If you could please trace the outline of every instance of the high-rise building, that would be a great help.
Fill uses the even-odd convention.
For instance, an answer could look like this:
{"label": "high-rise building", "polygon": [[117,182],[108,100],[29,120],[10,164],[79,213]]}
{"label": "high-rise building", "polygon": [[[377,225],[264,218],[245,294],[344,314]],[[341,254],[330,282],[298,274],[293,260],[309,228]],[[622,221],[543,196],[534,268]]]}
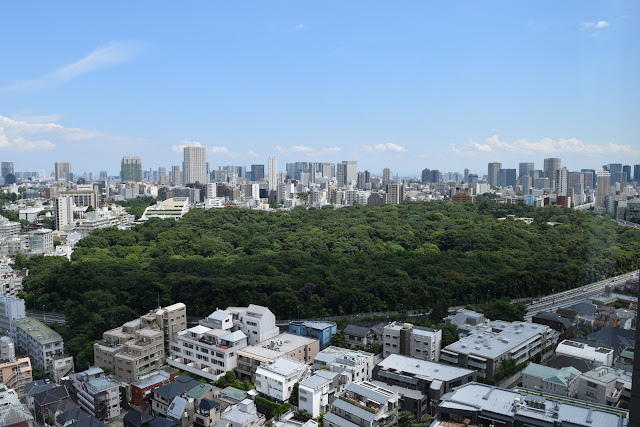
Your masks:
{"label": "high-rise building", "polygon": [[640,182],[640,165],[634,165],[634,171],[633,178],[636,182]]}
{"label": "high-rise building", "polygon": [[603,165],[603,169],[609,172],[611,177],[611,185],[613,185],[617,182],[616,180],[617,174],[618,172],[622,172],[622,164],[618,163],[613,164]]}
{"label": "high-rise building", "polygon": [[527,162],[523,163],[519,163],[519,170],[518,179],[522,178],[523,176],[528,175],[534,170],[534,163],[532,162]]}
{"label": "high-rise building", "polygon": [[621,170],[615,173],[615,179],[611,178],[615,183],[619,183],[622,185],[626,185],[628,181],[628,177],[627,173]]}
{"label": "high-rise building", "polygon": [[422,182],[429,183],[436,183],[440,181],[440,174],[439,170],[431,170],[427,168],[424,168],[421,174]]}
{"label": "high-rise building", "polygon": [[397,205],[402,203],[404,199],[404,188],[403,184],[399,183],[392,183],[387,185],[386,190],[387,193],[386,198],[386,203],[389,204]]}
{"label": "high-rise building", "polygon": [[56,197],[54,200],[54,224],[56,230],[61,230],[65,227],[71,225],[74,221],[73,214],[75,205],[73,201],[73,197],[64,196],[62,197]]}
{"label": "high-rise building", "polygon": [[71,162],[55,162],[55,181],[61,181],[68,182],[71,178]]}
{"label": "high-rise building", "polygon": [[362,190],[371,189],[371,175],[369,171],[358,172],[357,183],[357,188]]}
{"label": "high-rise building", "polygon": [[346,187],[347,183],[347,165],[344,163],[338,163],[336,168],[336,172],[337,184],[340,187]]}
{"label": "high-rise building", "polygon": [[516,183],[516,169],[498,169],[497,186],[499,187],[515,187]]}
{"label": "high-rise building", "polygon": [[184,147],[184,184],[193,184],[197,182],[203,184],[207,184],[206,169],[206,147]]}
{"label": "high-rise building", "polygon": [[568,193],[569,184],[568,181],[568,176],[569,172],[566,166],[555,171],[554,180],[554,188],[557,195],[566,196]]}
{"label": "high-rise building", "polygon": [[166,171],[166,167],[159,167],[158,170],[158,183],[162,185],[164,185],[168,184],[168,177]]}
{"label": "high-rise building", "polygon": [[[344,161],[338,165],[339,169],[337,173],[339,186],[345,186],[353,182],[357,182],[357,161]],[[340,165],[344,165],[340,168]]]}
{"label": "high-rise building", "polygon": [[545,158],[544,161],[544,177],[549,178],[550,182],[551,188],[555,188],[555,171],[561,169],[561,159],[557,158]]}
{"label": "high-rise building", "polygon": [[182,184],[182,173],[180,169],[180,166],[173,166],[172,165],[171,170],[170,182],[172,186],[181,186]]}
{"label": "high-rise building", "polygon": [[269,191],[273,191],[277,190],[278,179],[277,162],[277,157],[268,157],[268,187]]}
{"label": "high-rise building", "polygon": [[492,162],[488,164],[488,184],[491,186],[498,186],[498,171],[502,168],[502,164],[498,162]]}
{"label": "high-rise building", "polygon": [[585,173],[585,186],[587,186],[591,188],[591,189],[595,189],[597,185],[597,175],[595,170],[593,169],[581,169],[581,173]]}
{"label": "high-rise building", "polygon": [[12,161],[2,161],[0,164],[0,173],[2,178],[6,177],[9,174],[14,174],[14,165]]}
{"label": "high-rise building", "polygon": [[631,165],[623,165],[622,170],[622,171],[626,173],[627,182],[633,181],[632,180],[632,174]]}
{"label": "high-rise building", "polygon": [[390,169],[389,168],[385,168],[383,169],[382,180],[382,186],[386,186],[387,184],[391,183],[392,179],[392,174]]}
{"label": "high-rise building", "polygon": [[251,165],[251,180],[254,181],[261,181],[265,176],[265,172],[264,170],[265,168],[263,164],[253,164],[255,165]]}
{"label": "high-rise building", "polygon": [[605,207],[605,198],[609,195],[611,183],[611,175],[609,171],[603,170],[599,170],[597,173],[597,190],[595,204],[597,206],[603,208]]}
{"label": "high-rise building", "polygon": [[123,156],[121,163],[121,174],[120,174],[122,182],[142,182],[143,178],[141,158],[137,156]]}
{"label": "high-rise building", "polygon": [[322,176],[330,179],[336,177],[335,163],[320,163],[319,165]]}

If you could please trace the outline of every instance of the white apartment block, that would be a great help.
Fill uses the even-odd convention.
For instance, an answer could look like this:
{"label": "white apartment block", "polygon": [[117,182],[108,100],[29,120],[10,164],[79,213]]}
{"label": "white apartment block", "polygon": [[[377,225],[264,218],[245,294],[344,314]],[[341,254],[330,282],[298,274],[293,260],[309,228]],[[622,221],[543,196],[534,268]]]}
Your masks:
{"label": "white apartment block", "polygon": [[53,374],[53,357],[59,355],[63,355],[63,349],[64,343],[62,337],[56,332],[39,321],[28,317],[20,319],[14,319],[13,324],[12,337],[18,350],[30,356],[33,364],[41,368],[46,374]]}
{"label": "white apartment block", "polygon": [[614,350],[608,348],[596,346],[598,344],[590,345],[585,343],[568,340],[563,340],[556,348],[556,354],[574,357],[606,366],[612,366],[614,359]]}
{"label": "white apartment block", "polygon": [[256,377],[255,384],[257,391],[278,401],[285,402],[290,398],[294,385],[307,378],[310,374],[310,369],[308,365],[302,362],[296,360],[284,358],[281,358],[274,361],[262,364],[257,368],[255,376]]}
{"label": "white apartment block", "polygon": [[346,387],[345,393],[333,402],[330,406],[330,411],[323,416],[323,427],[350,427],[354,426],[373,427],[380,427],[395,426],[398,420],[399,396],[397,392],[368,382],[352,383]]}
{"label": "white apartment block", "polygon": [[0,333],[11,334],[13,330],[13,324],[16,319],[21,319],[25,317],[25,304],[24,300],[10,296],[0,296]]}
{"label": "white apartment block", "polygon": [[5,238],[10,237],[19,233],[21,229],[21,224],[17,222],[10,221],[5,218],[0,216],[0,238]]}
{"label": "white apartment block", "polygon": [[[276,319],[274,314],[266,307],[251,304],[247,307],[229,307],[225,310],[216,310],[231,316],[231,321],[233,324],[233,330],[240,330],[246,334],[249,345],[256,345],[262,342],[275,337],[279,335],[279,330],[276,324]],[[210,326],[205,322],[209,322],[210,318],[200,322],[202,326]],[[216,316],[224,316],[222,313]],[[228,317],[224,317],[226,318],[228,323]]]}
{"label": "white apartment block", "polygon": [[383,355],[386,357],[392,354],[400,354],[423,360],[439,362],[441,348],[442,334],[442,330],[436,330],[428,328],[417,327],[407,323],[393,322],[384,327],[383,336]]}
{"label": "white apartment block", "polygon": [[367,381],[371,380],[374,366],[375,354],[358,350],[352,350],[333,346],[329,346],[316,355],[313,364],[313,369],[317,371],[323,369],[327,369],[333,372],[339,372],[343,374],[345,383]]}
{"label": "white apartment block", "polygon": [[299,409],[311,414],[314,419],[328,411],[328,405],[332,404],[335,400],[348,384],[344,374],[323,370],[319,370],[312,376],[299,383],[299,392],[298,405]]}
{"label": "white apartment block", "polygon": [[622,401],[630,402],[631,392],[632,377],[630,373],[604,366],[600,366],[590,371],[583,373],[579,381],[578,394],[578,398],[590,402],[594,402],[604,405],[618,407]]}

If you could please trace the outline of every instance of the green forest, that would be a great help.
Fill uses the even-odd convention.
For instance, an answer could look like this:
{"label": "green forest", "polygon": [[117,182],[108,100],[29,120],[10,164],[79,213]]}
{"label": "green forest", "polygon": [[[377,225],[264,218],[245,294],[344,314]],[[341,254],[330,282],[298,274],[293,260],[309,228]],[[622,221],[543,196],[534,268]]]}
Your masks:
{"label": "green forest", "polygon": [[[553,205],[537,209],[521,204],[497,204],[485,196],[473,203],[461,204],[442,201],[373,207],[365,206],[313,209],[297,208],[292,211],[266,212],[230,208],[192,211],[179,221],[153,219],[130,230],[102,229],[81,240],[71,258],[35,256],[28,261],[30,271],[24,285],[27,305],[46,306],[48,310],[65,312],[69,324],[61,330],[69,351],[77,357],[76,362],[81,369],[92,360],[91,344],[104,332],[157,306],[180,302],[187,304],[190,316],[205,316],[217,308],[253,303],[267,306],[281,319],[310,318],[336,314],[432,307],[438,315],[446,314],[446,307],[501,299],[536,296],[559,291],[639,268],[640,230],[617,226],[611,219]],[[496,220],[510,214],[535,218],[532,225],[511,219]],[[546,224],[551,221],[563,224],[555,227]]]}

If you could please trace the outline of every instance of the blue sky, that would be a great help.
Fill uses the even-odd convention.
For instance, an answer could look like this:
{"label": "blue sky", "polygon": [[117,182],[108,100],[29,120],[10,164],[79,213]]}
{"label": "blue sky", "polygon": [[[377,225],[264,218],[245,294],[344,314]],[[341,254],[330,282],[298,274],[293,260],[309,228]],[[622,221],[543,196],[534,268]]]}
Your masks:
{"label": "blue sky", "polygon": [[267,156],[277,156],[281,170],[287,161],[325,161],[358,160],[359,169],[379,173],[385,166],[402,175],[417,175],[424,167],[461,172],[466,167],[483,175],[490,160],[516,169],[519,161],[534,161],[541,170],[544,157],[560,157],[569,169],[596,168],[607,162],[640,163],[639,1],[514,2],[508,1],[413,2],[342,1],[152,2],[113,2],[3,2],[0,6],[0,40],[4,40],[0,64],[0,160],[13,160],[16,170],[52,170],[54,161],[72,161],[74,173],[106,171],[117,175],[122,155],[140,155],[145,169],[181,164],[181,146],[198,143],[209,148],[208,159],[213,165],[267,163]]}

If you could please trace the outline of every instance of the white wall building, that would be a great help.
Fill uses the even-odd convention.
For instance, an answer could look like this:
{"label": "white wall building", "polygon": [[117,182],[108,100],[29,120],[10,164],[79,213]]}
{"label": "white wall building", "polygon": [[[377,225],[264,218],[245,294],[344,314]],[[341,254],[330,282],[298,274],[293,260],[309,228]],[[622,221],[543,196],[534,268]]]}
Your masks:
{"label": "white wall building", "polygon": [[311,414],[314,419],[328,411],[328,405],[334,402],[337,395],[343,391],[347,384],[342,373],[323,370],[319,370],[312,376],[299,383],[299,391],[298,405],[299,409]]}
{"label": "white wall building", "polygon": [[274,361],[262,364],[257,368],[255,384],[257,391],[276,400],[284,402],[288,400],[291,395],[294,384],[307,378],[310,374],[310,369],[308,365],[297,360],[281,358]]}
{"label": "white wall building", "polygon": [[401,354],[423,360],[432,361],[439,361],[441,348],[442,334],[442,330],[436,330],[428,328],[417,327],[407,323],[393,322],[384,327],[383,336],[383,354],[386,357],[392,354]]}
{"label": "white wall building", "polygon": [[192,184],[198,182],[205,185],[208,181],[206,175],[206,147],[185,147],[183,152],[184,154],[184,184]]}
{"label": "white wall building", "polygon": [[607,366],[612,366],[614,359],[614,350],[607,348],[569,340],[565,340],[558,344],[556,350],[556,354],[570,356]]}

